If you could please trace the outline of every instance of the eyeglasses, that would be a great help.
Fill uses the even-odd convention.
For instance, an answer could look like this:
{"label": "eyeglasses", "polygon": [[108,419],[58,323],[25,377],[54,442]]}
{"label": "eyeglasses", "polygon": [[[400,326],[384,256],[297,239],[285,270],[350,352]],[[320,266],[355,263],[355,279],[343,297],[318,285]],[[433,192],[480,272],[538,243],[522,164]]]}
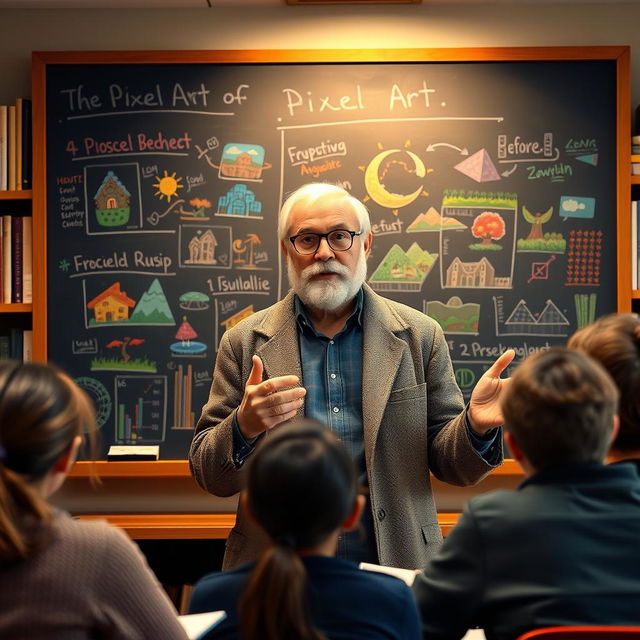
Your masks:
{"label": "eyeglasses", "polygon": [[352,246],[354,237],[362,235],[362,231],[352,231],[344,229],[338,229],[325,233],[303,233],[288,237],[297,252],[302,255],[310,255],[316,253],[320,245],[321,239],[325,238],[330,248],[334,251],[340,252],[349,250]]}

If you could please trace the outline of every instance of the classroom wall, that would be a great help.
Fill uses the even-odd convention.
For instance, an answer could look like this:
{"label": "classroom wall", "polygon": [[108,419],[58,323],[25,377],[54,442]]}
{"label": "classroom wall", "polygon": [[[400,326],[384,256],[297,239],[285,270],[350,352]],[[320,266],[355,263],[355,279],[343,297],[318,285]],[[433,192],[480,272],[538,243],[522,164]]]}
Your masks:
{"label": "classroom wall", "polygon": [[[625,45],[632,45],[632,69],[640,70],[640,47],[634,47],[640,23],[640,4],[607,2],[593,3],[499,3],[467,4],[463,2],[434,4],[426,0],[423,5],[318,7],[225,7],[210,9],[81,10],[73,9],[43,10],[0,10],[0,103],[10,102],[17,96],[31,95],[30,78],[31,50],[83,50],[358,48]],[[177,511],[233,510],[234,501],[212,499],[197,488],[190,479],[154,481],[143,487],[130,480],[112,480],[93,492],[85,480],[71,480],[58,498],[59,504],[76,512]],[[459,511],[470,494],[517,482],[517,478],[492,478],[474,489],[457,489],[436,483],[436,493],[440,510]],[[640,103],[640,73],[632,74],[632,104]]]}

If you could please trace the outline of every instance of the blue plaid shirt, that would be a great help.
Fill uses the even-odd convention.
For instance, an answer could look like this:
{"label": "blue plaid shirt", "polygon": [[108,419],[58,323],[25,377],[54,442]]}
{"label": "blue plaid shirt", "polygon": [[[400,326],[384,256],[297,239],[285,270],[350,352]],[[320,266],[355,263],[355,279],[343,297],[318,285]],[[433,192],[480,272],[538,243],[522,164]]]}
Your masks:
{"label": "blue plaid shirt", "polygon": [[[362,416],[362,343],[363,335],[362,316],[364,295],[361,288],[356,298],[356,305],[342,330],[331,339],[316,331],[301,301],[295,296],[294,311],[298,328],[303,384],[306,390],[305,403],[305,415],[329,426],[348,449],[357,467],[360,485],[368,487],[368,481],[364,448],[364,436]],[[360,529],[339,536],[336,556],[355,562],[367,562],[378,563],[372,511],[369,505],[364,509]],[[253,441],[249,442],[242,437],[234,416],[234,463],[239,467],[253,450]],[[491,448],[499,430],[491,430],[483,438],[475,433],[466,421],[467,428],[472,443],[480,455],[492,455]]]}

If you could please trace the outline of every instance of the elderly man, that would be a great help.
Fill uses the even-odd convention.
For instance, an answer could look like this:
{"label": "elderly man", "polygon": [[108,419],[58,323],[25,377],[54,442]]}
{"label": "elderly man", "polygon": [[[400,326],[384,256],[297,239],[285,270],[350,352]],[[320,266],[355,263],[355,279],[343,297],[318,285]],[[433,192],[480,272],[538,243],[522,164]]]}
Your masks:
{"label": "elderly man", "polygon": [[[269,430],[300,413],[329,425],[349,448],[370,498],[363,519],[364,536],[357,532],[340,537],[338,557],[404,567],[422,567],[442,541],[431,490],[429,471],[442,480],[459,485],[474,484],[502,461],[498,397],[505,382],[499,375],[513,358],[513,352],[504,353],[479,381],[466,410],[454,378],[448,348],[439,325],[423,313],[375,294],[365,283],[367,258],[371,249],[372,237],[368,212],[362,203],[337,186],[312,182],[295,191],[283,205],[278,222],[278,233],[292,289],[284,299],[248,318],[223,335],[218,353],[210,396],[196,428],[190,454],[192,474],[203,488],[218,496],[232,496],[242,488],[242,464]],[[223,567],[227,569],[255,558],[267,540],[239,509],[236,525],[228,539]]]}

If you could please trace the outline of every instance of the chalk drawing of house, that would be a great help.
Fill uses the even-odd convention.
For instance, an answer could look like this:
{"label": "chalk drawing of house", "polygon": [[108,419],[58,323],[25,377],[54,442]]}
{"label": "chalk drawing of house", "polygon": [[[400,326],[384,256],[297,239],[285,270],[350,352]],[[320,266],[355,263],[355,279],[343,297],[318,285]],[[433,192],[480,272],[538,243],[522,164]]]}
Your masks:
{"label": "chalk drawing of house", "polygon": [[506,277],[497,278],[493,267],[489,261],[484,257],[480,260],[476,262],[463,262],[456,256],[449,266],[446,273],[446,287],[471,288],[490,288],[508,288],[510,285],[510,278]]}
{"label": "chalk drawing of house", "polygon": [[99,224],[106,227],[123,225],[128,222],[130,214],[130,193],[114,173],[115,172],[109,170],[94,197],[94,201],[96,209],[96,218]]}
{"label": "chalk drawing of house", "polygon": [[215,250],[218,243],[212,231],[209,229],[200,235],[196,235],[190,240],[188,245],[189,255],[189,259],[184,262],[188,264],[207,264],[214,265],[218,263],[215,257]]}
{"label": "chalk drawing of house", "polygon": [[89,309],[93,310],[96,323],[117,322],[127,320],[129,315],[129,309],[135,306],[135,301],[128,297],[125,292],[120,290],[120,283],[116,282],[86,304]]}

